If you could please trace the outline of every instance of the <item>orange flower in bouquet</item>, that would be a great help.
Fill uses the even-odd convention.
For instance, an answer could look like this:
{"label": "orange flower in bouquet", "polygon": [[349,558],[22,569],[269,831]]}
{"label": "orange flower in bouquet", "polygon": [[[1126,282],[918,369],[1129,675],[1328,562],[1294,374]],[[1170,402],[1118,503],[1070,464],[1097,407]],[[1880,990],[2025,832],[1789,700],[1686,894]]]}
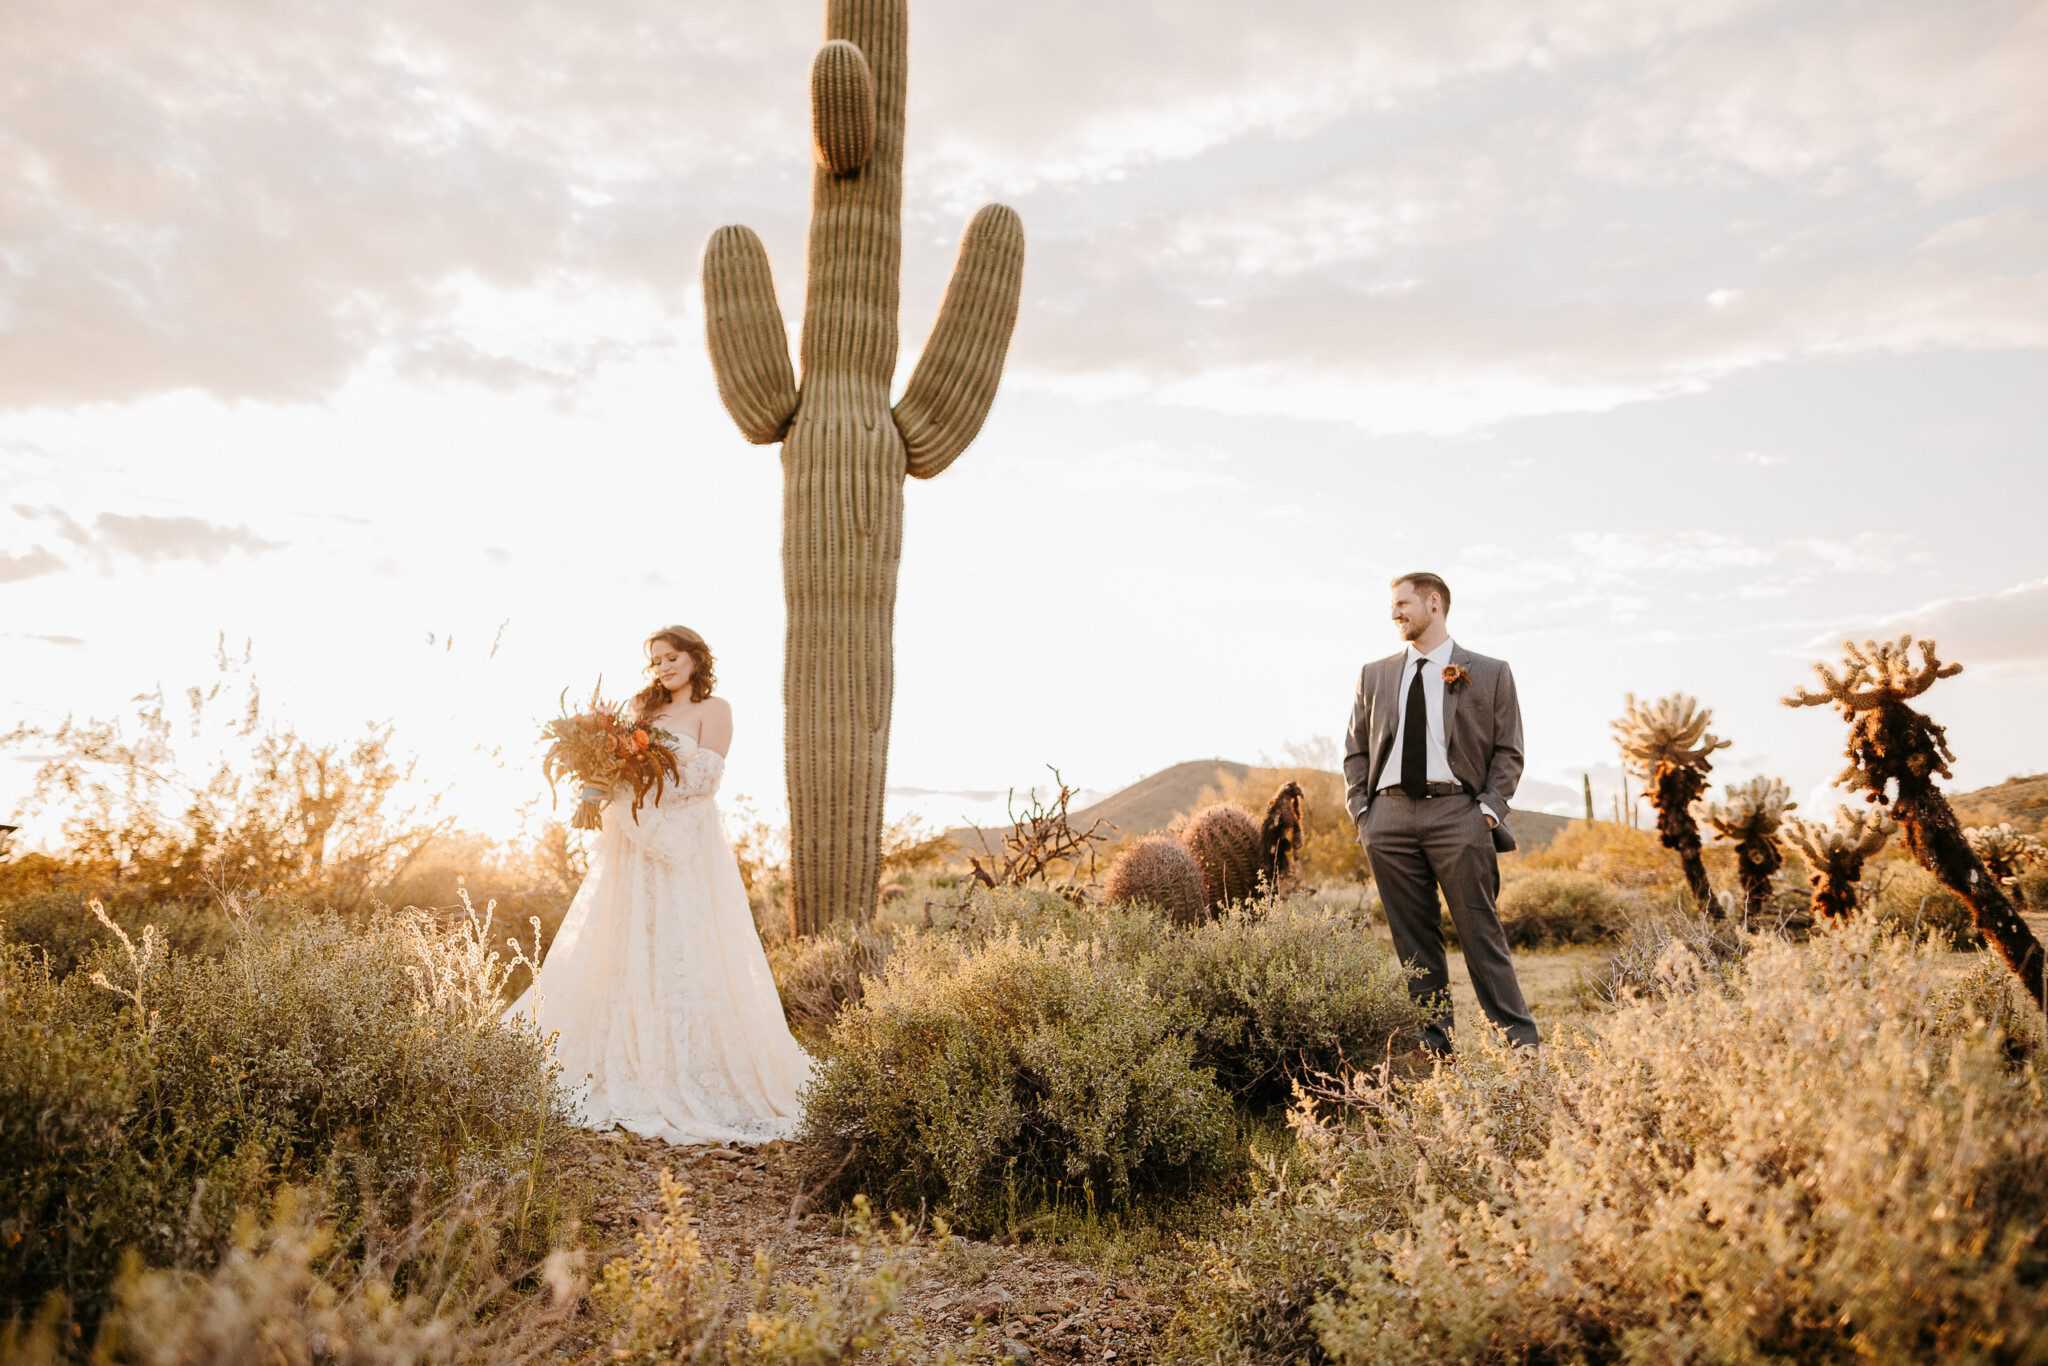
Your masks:
{"label": "orange flower in bouquet", "polygon": [[680,777],[673,747],[658,742],[676,739],[666,730],[636,725],[627,718],[625,704],[608,702],[601,697],[601,678],[585,711],[571,713],[566,705],[566,688],[561,695],[562,716],[543,725],[542,738],[547,744],[542,767],[552,792],[559,778],[572,778],[581,782],[585,790],[570,823],[576,829],[599,829],[603,796],[622,784],[632,789],[631,815],[635,821],[650,792],[657,807],[667,783]]}

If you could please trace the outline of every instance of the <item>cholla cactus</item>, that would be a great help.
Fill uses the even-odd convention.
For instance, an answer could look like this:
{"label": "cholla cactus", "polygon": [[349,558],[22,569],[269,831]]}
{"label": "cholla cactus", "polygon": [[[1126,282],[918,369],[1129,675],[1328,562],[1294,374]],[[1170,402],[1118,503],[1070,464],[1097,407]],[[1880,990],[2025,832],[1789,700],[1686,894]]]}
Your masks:
{"label": "cholla cactus", "polygon": [[1846,918],[1857,906],[1856,886],[1866,859],[1878,852],[1897,829],[1897,824],[1876,811],[1860,811],[1846,806],[1838,808],[1835,824],[1830,827],[1793,818],[1787,822],[1788,836],[1811,866],[1812,908],[1816,919]]}
{"label": "cholla cactus", "polygon": [[1714,898],[1701,855],[1701,839],[1691,808],[1706,787],[1712,753],[1731,744],[1707,732],[1712,713],[1687,695],[1674,694],[1646,706],[1629,693],[1624,715],[1612,724],[1627,769],[1648,783],[1650,799],[1657,809],[1660,841],[1679,855],[1691,893],[1712,918],[1720,918],[1722,912]]}
{"label": "cholla cactus", "polygon": [[1192,816],[1181,829],[1178,836],[1200,870],[1205,907],[1212,915],[1231,903],[1253,896],[1258,890],[1265,863],[1260,824],[1249,813],[1234,805],[1221,804],[1208,807]]}
{"label": "cholla cactus", "polygon": [[2020,875],[2027,867],[2048,862],[2048,848],[2035,838],[2017,830],[2007,822],[1997,826],[1965,828],[1964,836],[1991,876],[2003,885],[2017,889]]}
{"label": "cholla cactus", "polygon": [[1173,924],[1187,926],[1201,923],[1207,915],[1201,873],[1191,853],[1177,840],[1167,835],[1150,835],[1130,843],[1118,855],[1105,878],[1104,897],[1109,903],[1148,903],[1162,910]]}
{"label": "cholla cactus", "polygon": [[929,478],[943,472],[974,438],[992,404],[1018,309],[1024,246],[1022,224],[1011,208],[990,204],[970,221],[936,325],[901,400],[891,407],[888,396],[897,360],[907,21],[906,0],[827,0],[826,37],[811,72],[815,170],[799,387],[762,243],[745,227],[720,227],[708,242],[703,264],[708,340],[721,398],[749,442],[783,442],[786,768],[791,812],[791,920],[796,933],[814,933],[836,918],[863,919],[873,912],[878,879],[887,749],[893,702],[893,618],[901,549],[904,477]]}
{"label": "cholla cactus", "polygon": [[1738,877],[1744,895],[1744,923],[1747,928],[1763,911],[1768,901],[1772,878],[1783,865],[1783,853],[1777,838],[1787,812],[1797,807],[1786,784],[1780,779],[1759,777],[1730,789],[1725,800],[1708,806],[1707,820],[1720,836],[1734,843],[1738,861]]}
{"label": "cholla cactus", "polygon": [[1844,642],[1844,667],[1839,675],[1824,664],[1814,665],[1823,685],[1817,690],[1798,690],[1781,700],[1789,707],[1833,705],[1849,723],[1848,764],[1837,785],[1864,791],[1866,801],[1891,808],[1913,854],[1971,907],[1975,924],[2025,986],[2031,998],[2046,1007],[2043,948],[1969,842],[1934,778],[1952,776],[1949,766],[1953,759],[1943,728],[1908,704],[1940,680],[1961,672],[1961,664],[1940,664],[1934,640],[1918,641],[1919,663],[1913,662],[1914,640],[1909,633],[1892,642]]}

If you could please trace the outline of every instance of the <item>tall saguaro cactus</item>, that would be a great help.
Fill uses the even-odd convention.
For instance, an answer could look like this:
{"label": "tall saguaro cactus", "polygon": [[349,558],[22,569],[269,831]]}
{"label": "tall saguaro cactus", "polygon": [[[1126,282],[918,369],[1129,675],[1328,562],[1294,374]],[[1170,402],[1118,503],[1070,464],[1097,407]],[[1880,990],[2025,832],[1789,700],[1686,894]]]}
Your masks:
{"label": "tall saguaro cactus", "polygon": [[781,444],[784,475],[783,560],[787,624],[784,685],[786,770],[791,811],[791,922],[798,933],[813,933],[835,919],[865,919],[875,906],[893,689],[893,629],[906,477],[929,478],[943,472],[977,435],[993,401],[1018,308],[1024,248],[1021,220],[1005,205],[985,206],[969,222],[937,321],[901,400],[889,403],[897,356],[907,29],[907,0],[827,0],[826,37],[811,70],[814,172],[800,383],[794,375],[765,250],[752,230],[720,227],[707,244],[703,265],[708,341],[721,398],[747,440]]}

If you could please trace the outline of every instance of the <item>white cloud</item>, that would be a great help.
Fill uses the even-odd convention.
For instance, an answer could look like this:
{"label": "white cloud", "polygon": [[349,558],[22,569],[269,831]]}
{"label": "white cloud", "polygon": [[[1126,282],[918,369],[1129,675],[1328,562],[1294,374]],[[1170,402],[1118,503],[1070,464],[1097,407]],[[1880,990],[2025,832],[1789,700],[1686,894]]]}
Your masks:
{"label": "white cloud", "polygon": [[1647,571],[1707,572],[1736,567],[1756,567],[1773,562],[1774,552],[1725,534],[1698,530],[1676,530],[1667,532],[1581,532],[1569,537],[1572,548],[1593,569],[1613,573],[1632,574]]}
{"label": "white cloud", "polygon": [[2048,663],[2048,578],[2040,578],[1989,593],[1938,599],[1907,611],[1847,625],[1844,630],[1813,635],[1806,643],[1810,648],[1826,649],[1846,640],[1886,639],[1906,633],[1938,642],[1941,659],[1971,665],[2037,665]]}

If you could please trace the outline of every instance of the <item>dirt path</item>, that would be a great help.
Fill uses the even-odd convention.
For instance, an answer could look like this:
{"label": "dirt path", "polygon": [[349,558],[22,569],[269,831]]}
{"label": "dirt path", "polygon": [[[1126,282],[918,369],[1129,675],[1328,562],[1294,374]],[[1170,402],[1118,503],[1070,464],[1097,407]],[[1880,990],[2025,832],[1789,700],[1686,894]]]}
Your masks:
{"label": "dirt path", "polygon": [[[1132,1279],[1109,1277],[1036,1244],[1015,1246],[957,1238],[941,1246],[925,1232],[910,1249],[910,1280],[893,1322],[905,1339],[924,1351],[969,1343],[979,1326],[987,1360],[1054,1363],[1145,1362],[1168,1312],[1159,1290]],[[680,1147],[615,1131],[581,1139],[574,1158],[603,1190],[618,1193],[592,1213],[589,1243],[597,1248],[624,1245],[659,1208],[659,1173],[665,1166],[691,1186],[705,1251],[744,1272],[759,1249],[771,1254],[783,1280],[809,1280],[821,1272],[844,1273],[848,1241],[832,1212],[805,1209],[788,1144],[756,1148]]]}

